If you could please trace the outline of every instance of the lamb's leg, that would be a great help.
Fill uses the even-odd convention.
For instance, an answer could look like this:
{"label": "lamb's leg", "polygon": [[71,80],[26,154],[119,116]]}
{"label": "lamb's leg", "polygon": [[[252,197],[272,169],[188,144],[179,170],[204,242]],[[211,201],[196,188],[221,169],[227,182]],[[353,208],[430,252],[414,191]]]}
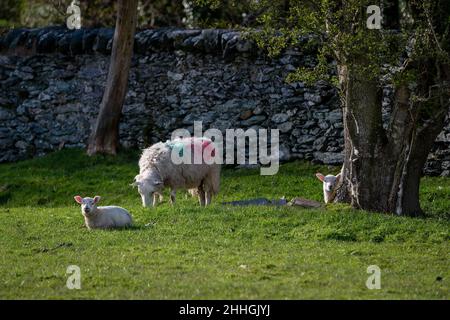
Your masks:
{"label": "lamb's leg", "polygon": [[204,193],[203,189],[199,188],[198,191],[198,197],[200,206],[205,206],[205,191]]}
{"label": "lamb's leg", "polygon": [[170,195],[170,202],[173,206],[175,204],[176,194],[176,190],[171,190]]}

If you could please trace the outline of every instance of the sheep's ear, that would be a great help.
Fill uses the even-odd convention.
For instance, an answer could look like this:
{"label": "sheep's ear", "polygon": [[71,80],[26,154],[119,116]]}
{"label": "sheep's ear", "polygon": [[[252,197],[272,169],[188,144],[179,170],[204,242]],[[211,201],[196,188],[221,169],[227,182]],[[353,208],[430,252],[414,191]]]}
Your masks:
{"label": "sheep's ear", "polygon": [[341,173],[340,173],[336,175],[336,179],[339,181],[341,177]]}
{"label": "sheep's ear", "polygon": [[99,196],[95,196],[94,199],[94,203],[98,203],[100,201],[101,197]]}
{"label": "sheep's ear", "polygon": [[129,185],[133,187],[133,188],[138,186],[140,183],[140,175],[136,175],[134,178],[134,179],[133,183],[132,183]]}
{"label": "sheep's ear", "polygon": [[316,173],[316,177],[321,181],[323,182],[325,177],[324,176],[324,175],[320,173]]}
{"label": "sheep's ear", "polygon": [[81,196],[78,195],[74,197],[74,199],[77,203],[82,204],[82,200],[83,200]]}

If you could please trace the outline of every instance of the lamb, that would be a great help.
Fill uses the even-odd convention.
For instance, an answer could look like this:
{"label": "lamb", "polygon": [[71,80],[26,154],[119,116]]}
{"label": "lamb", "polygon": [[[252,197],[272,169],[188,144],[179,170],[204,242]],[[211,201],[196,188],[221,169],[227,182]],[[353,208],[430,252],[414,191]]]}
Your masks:
{"label": "lamb", "polygon": [[[171,191],[170,194],[170,202],[174,205],[176,196],[176,191],[180,189],[189,189],[192,195],[198,195],[200,206],[208,206],[211,202],[212,196],[216,195],[219,191],[221,165],[213,162],[209,164],[202,159],[201,163],[183,163],[177,164],[173,162],[171,156],[172,152],[178,152],[181,157],[188,147],[192,150],[191,154],[192,158],[195,150],[205,151],[207,148],[210,152],[209,156],[214,157],[215,153],[215,147],[212,141],[206,138],[195,137],[193,138],[186,138],[157,143],[144,150],[139,162],[140,172],[135,178],[133,186],[137,186],[144,207],[156,206],[160,196],[164,188],[169,187]],[[202,155],[208,155],[207,151]]]}
{"label": "lamb", "polygon": [[132,226],[132,218],[129,212],[121,207],[115,206],[108,206],[96,207],[101,198],[100,196],[96,196],[93,198],[87,197],[83,198],[77,194],[74,198],[77,203],[81,204],[81,210],[83,217],[84,215],[85,224],[88,229],[95,229],[97,228],[104,229],[126,227]]}
{"label": "lamb", "polygon": [[316,177],[321,181],[323,182],[323,187],[324,199],[325,203],[329,203],[333,201],[335,197],[336,193],[337,187],[340,181],[341,173],[335,176],[333,175],[328,175],[324,176],[324,175],[320,173],[316,173]]}

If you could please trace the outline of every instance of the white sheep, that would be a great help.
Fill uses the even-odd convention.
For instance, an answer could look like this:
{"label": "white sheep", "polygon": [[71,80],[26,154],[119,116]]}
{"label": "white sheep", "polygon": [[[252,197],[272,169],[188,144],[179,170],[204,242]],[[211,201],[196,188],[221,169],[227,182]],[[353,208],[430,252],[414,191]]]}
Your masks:
{"label": "white sheep", "polygon": [[341,173],[335,176],[333,175],[328,175],[324,176],[324,175],[320,173],[316,173],[316,177],[323,183],[323,187],[324,199],[325,203],[329,203],[333,201],[335,197],[336,193],[337,187],[340,181]]}
{"label": "white sheep", "polygon": [[[171,188],[170,197],[171,204],[175,203],[176,191],[180,189],[195,189],[201,206],[210,205],[212,196],[219,192],[220,176],[220,164],[214,163],[208,164],[203,161],[197,164],[192,161],[192,163],[183,163],[177,164],[172,161],[171,155],[172,151],[182,154],[187,151],[187,148],[197,149],[211,151],[210,155],[214,156],[215,147],[212,141],[208,139],[195,137],[193,138],[175,139],[175,140],[157,143],[144,150],[139,162],[140,172],[135,178],[133,185],[138,187],[138,191],[141,196],[143,207],[156,206],[163,189],[167,187]],[[190,152],[193,158],[194,152]]]}
{"label": "white sheep", "polygon": [[128,227],[132,225],[132,218],[129,212],[121,207],[115,206],[108,206],[96,207],[101,198],[100,196],[96,196],[93,198],[87,197],[83,198],[77,195],[74,198],[77,203],[81,204],[81,211],[85,221],[86,226],[88,229],[92,229],[99,228],[104,229],[124,227]]}

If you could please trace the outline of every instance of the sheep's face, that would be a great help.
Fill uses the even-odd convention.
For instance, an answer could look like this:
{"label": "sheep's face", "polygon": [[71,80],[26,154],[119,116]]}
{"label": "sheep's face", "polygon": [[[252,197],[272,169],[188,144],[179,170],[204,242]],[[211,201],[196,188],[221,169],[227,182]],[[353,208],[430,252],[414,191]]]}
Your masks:
{"label": "sheep's face", "polygon": [[82,213],[84,216],[88,216],[93,215],[96,211],[98,202],[100,201],[100,196],[96,196],[93,198],[87,197],[83,198],[79,196],[75,196],[74,198],[77,203],[81,204],[81,209]]}
{"label": "sheep's face", "polygon": [[135,177],[135,181],[132,185],[137,186],[139,194],[141,195],[142,201],[143,206],[146,207],[152,206],[152,201],[154,192],[155,193],[161,193],[163,188],[163,184],[160,180],[153,179],[150,177],[145,178],[139,175]]}
{"label": "sheep's face", "polygon": [[339,174],[336,176],[332,175],[328,175],[324,176],[323,174],[319,173],[317,173],[316,176],[319,180],[323,182],[323,189],[327,192],[333,192],[335,189],[340,178],[340,174]]}

